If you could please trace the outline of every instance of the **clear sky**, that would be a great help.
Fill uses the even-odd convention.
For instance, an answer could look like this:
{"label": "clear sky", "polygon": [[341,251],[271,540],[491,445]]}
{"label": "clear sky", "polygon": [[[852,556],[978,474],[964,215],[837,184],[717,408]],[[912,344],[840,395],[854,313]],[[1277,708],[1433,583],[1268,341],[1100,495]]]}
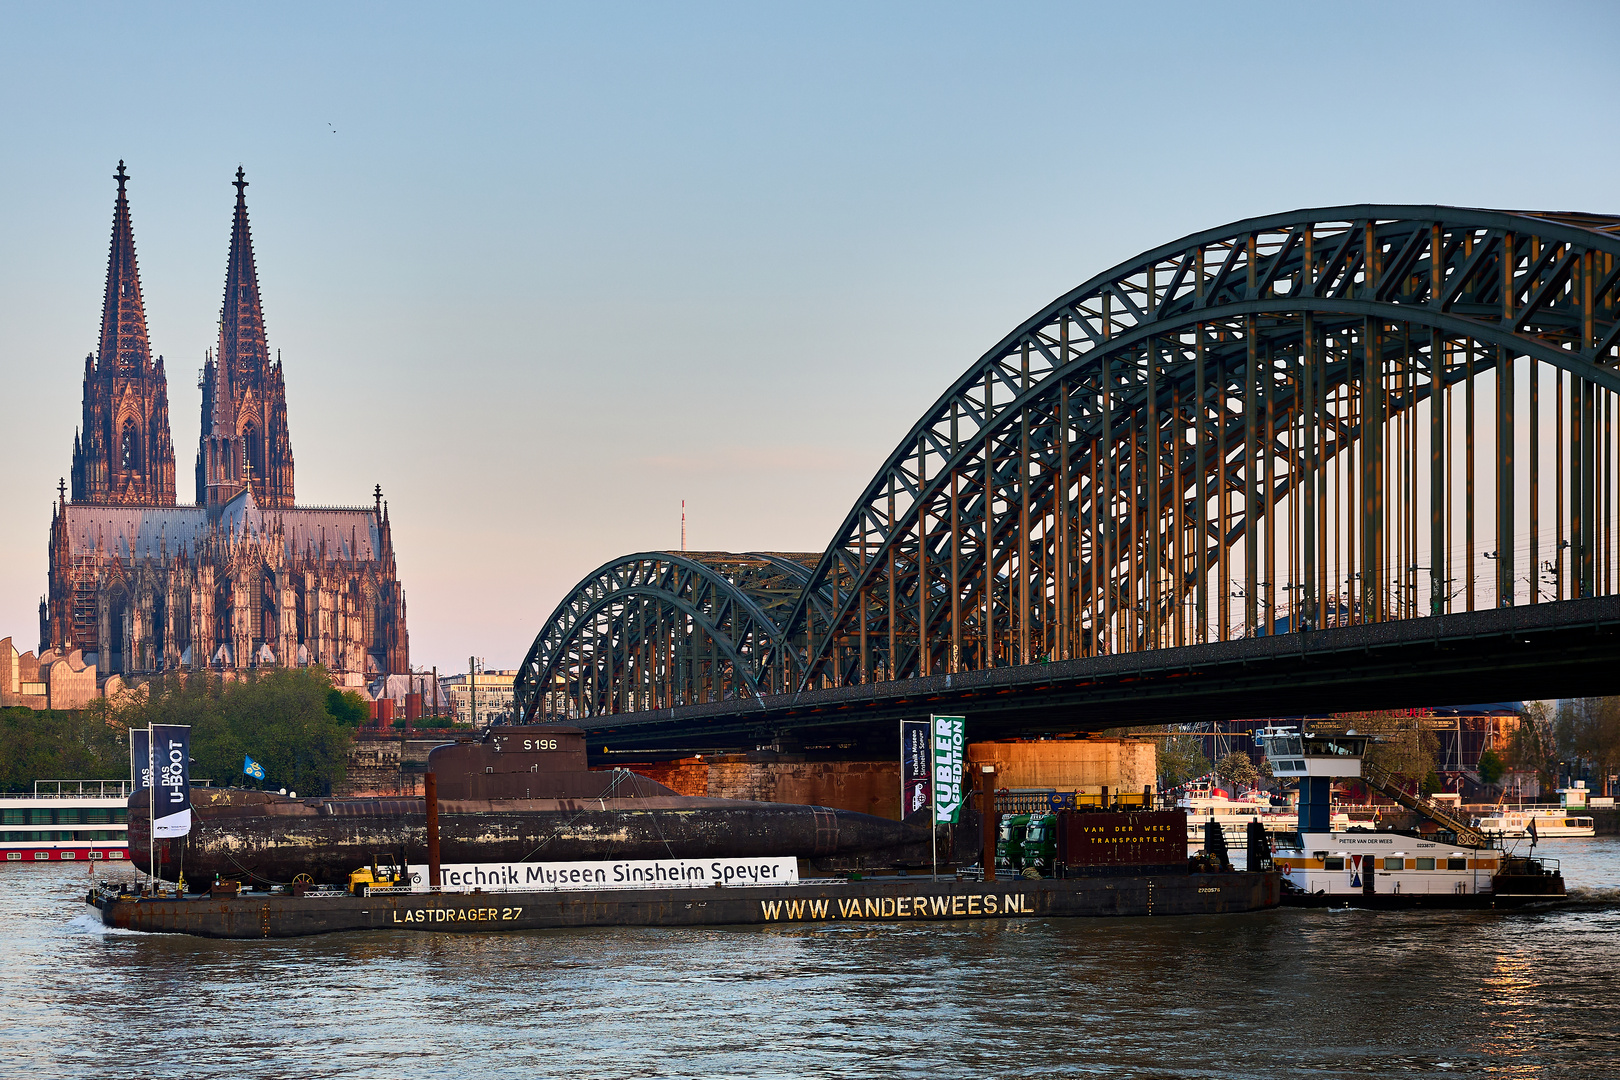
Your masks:
{"label": "clear sky", "polygon": [[96,345],[118,159],[125,159],[152,347],[166,356],[179,495],[190,500],[201,399],[193,375],[216,338],[237,165],[245,166],[269,343],[284,359],[299,502],[363,505],[378,482],[390,503],[416,663],[460,671],[469,653],[511,667],[570,585],[614,555],[678,546],[682,497],[692,549],[819,551],[891,448],[948,383],[1016,324],[1065,290],[1146,248],[1238,218],[1307,206],[1376,201],[1620,212],[1620,8],[1609,4],[909,4],[291,6],[13,5],[0,10],[0,632],[35,645],[50,511],[79,417],[83,355]]}

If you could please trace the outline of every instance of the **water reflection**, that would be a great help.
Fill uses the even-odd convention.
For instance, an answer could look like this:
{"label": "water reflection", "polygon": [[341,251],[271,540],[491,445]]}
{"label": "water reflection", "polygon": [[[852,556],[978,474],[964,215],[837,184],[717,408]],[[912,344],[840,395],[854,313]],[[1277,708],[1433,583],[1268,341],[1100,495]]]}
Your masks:
{"label": "water reflection", "polygon": [[[0,871],[0,910],[9,932],[0,970],[8,1023],[0,1028],[0,1057],[9,1072],[47,1077],[133,1075],[354,1077],[895,1076],[1199,1077],[1356,1076],[1380,1072],[1598,1077],[1620,1075],[1620,1023],[1611,1009],[1611,973],[1620,963],[1620,914],[1611,908],[1542,915],[1432,912],[1278,911],[1238,917],[836,927],[566,930],[471,937],[394,932],[244,943],[103,933],[82,909],[83,874],[31,866]],[[1599,840],[1580,851],[1592,881],[1620,881],[1620,843]]]}

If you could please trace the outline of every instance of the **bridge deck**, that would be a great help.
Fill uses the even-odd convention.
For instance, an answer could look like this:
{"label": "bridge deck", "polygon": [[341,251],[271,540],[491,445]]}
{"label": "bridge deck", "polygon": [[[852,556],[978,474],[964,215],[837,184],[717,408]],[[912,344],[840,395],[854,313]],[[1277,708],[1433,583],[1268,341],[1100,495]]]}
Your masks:
{"label": "bridge deck", "polygon": [[968,715],[975,738],[1098,730],[1127,725],[1297,715],[1318,712],[1453,704],[1511,698],[1593,696],[1620,692],[1620,597],[1607,596],[1139,652],[708,703],[569,721],[587,729],[592,749],[693,751],[795,734],[835,740],[864,737],[900,718],[939,713]]}

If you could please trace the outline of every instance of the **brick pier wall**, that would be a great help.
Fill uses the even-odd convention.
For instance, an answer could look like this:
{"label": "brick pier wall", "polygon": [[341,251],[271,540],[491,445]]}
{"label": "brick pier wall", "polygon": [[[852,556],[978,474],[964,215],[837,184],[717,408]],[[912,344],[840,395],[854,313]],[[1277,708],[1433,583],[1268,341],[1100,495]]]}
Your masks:
{"label": "brick pier wall", "polygon": [[896,819],[900,816],[900,775],[898,762],[812,762],[804,761],[748,762],[743,755],[730,755],[709,764],[709,794],[716,797],[783,803],[819,805]]}
{"label": "brick pier wall", "polygon": [[[663,783],[684,795],[829,806],[894,819],[900,818],[900,774],[898,760],[866,761],[810,761],[796,755],[760,752],[628,765],[632,771]],[[1155,782],[1157,748],[1152,740],[1096,738],[974,743],[967,748],[970,763],[996,763],[999,786],[1091,791],[1138,792]]]}
{"label": "brick pier wall", "polygon": [[[627,764],[629,770],[668,786],[681,795],[824,806],[893,819],[900,818],[900,772],[898,760],[808,760],[802,755],[759,752]],[[1137,792],[1154,781],[1156,746],[1149,740],[1091,738],[1087,739],[972,744],[967,750],[971,762],[996,762],[999,786],[1098,791],[1105,786],[1112,792]],[[349,755],[347,780],[333,792],[341,796],[420,796],[422,769],[432,748],[451,739],[447,734],[430,737],[370,737],[362,733]]]}
{"label": "brick pier wall", "polygon": [[898,762],[877,761],[806,761],[791,755],[771,756],[775,760],[761,760],[758,754],[718,755],[707,759],[689,758],[668,762],[634,763],[627,766],[631,771],[662,783],[685,796],[703,796],[765,802],[817,805],[898,819],[900,802]]}
{"label": "brick pier wall", "polygon": [[1140,793],[1144,787],[1156,787],[1157,747],[1153,739],[1092,737],[1087,738],[969,743],[966,756],[973,767],[992,763],[996,768],[997,788],[1034,788],[1100,794],[1105,787],[1112,793]]}

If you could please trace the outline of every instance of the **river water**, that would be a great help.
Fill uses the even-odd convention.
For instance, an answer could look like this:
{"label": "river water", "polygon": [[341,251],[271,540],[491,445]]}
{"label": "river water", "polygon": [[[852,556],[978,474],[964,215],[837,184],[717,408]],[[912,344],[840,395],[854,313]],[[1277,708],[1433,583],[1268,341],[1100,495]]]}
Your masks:
{"label": "river water", "polygon": [[105,931],[82,901],[89,880],[82,866],[1,867],[0,1077],[594,1078],[599,1077],[1361,1077],[1372,1073],[1620,1078],[1620,839],[1544,843],[1585,905],[1546,913],[1377,913],[1289,910],[1225,917],[711,929],[621,929],[454,936],[399,931],[277,941],[225,942]]}

